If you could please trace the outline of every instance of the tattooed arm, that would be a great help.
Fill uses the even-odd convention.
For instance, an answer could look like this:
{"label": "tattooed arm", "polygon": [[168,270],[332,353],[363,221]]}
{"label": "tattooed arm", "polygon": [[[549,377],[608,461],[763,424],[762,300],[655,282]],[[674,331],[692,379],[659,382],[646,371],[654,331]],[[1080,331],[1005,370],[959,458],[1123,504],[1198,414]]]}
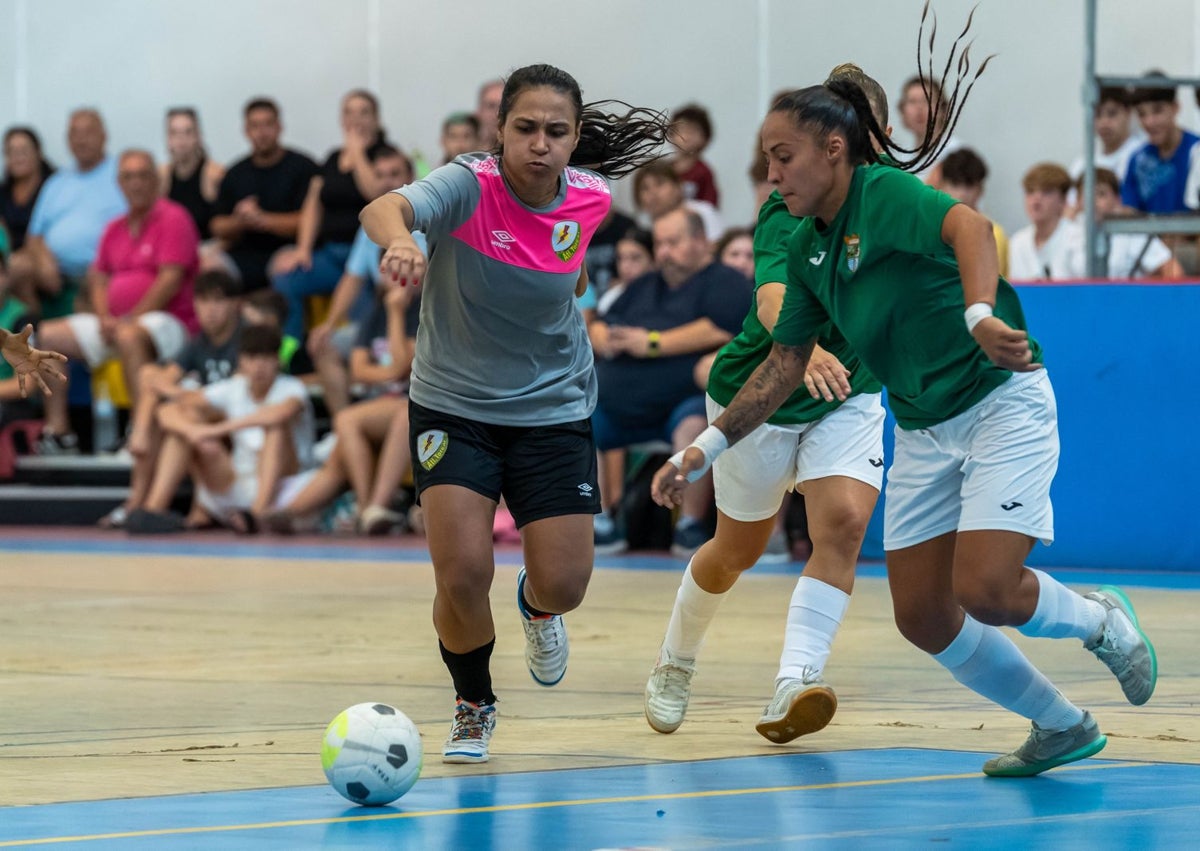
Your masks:
{"label": "tattooed arm", "polygon": [[815,337],[803,346],[792,346],[775,343],[768,356],[756,369],[731,401],[729,406],[698,439],[683,452],[674,456],[656,473],[652,485],[652,496],[658,504],[668,506],[681,504],[683,491],[689,483],[704,474],[720,452],[727,446],[734,444],[765,422],[804,381],[806,367],[816,341]]}

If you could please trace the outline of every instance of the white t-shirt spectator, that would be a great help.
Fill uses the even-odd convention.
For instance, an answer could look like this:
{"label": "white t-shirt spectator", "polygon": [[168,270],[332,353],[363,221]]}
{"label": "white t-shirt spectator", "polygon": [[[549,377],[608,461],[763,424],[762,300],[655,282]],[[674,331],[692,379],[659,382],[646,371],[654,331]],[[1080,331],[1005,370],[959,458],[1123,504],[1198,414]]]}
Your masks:
{"label": "white t-shirt spectator", "polygon": [[[1113,234],[1109,238],[1107,269],[1109,278],[1116,279],[1142,278],[1151,275],[1169,261],[1173,256],[1171,251],[1160,238],[1151,235],[1133,234]],[[1102,237],[1097,243],[1097,252],[1102,254],[1104,246]]]}
{"label": "white t-shirt spectator", "polygon": [[1035,230],[1032,224],[1017,231],[1009,240],[1009,261],[1008,278],[1012,280],[1050,280],[1083,278],[1086,274],[1086,252],[1083,227],[1077,222],[1071,221],[1064,216],[1049,239],[1039,247],[1035,245]]}
{"label": "white t-shirt spectator", "polygon": [[[304,411],[292,423],[292,437],[301,469],[308,469],[313,463],[314,423],[313,411],[304,383],[294,376],[278,375],[263,401],[256,401],[251,397],[248,379],[239,374],[206,386],[202,391],[208,403],[224,412],[228,419],[236,419],[247,416],[266,406],[277,404],[292,398],[301,399]],[[264,445],[265,431],[260,427],[238,429],[231,437],[233,447],[232,466],[239,477],[256,475],[259,455]]]}

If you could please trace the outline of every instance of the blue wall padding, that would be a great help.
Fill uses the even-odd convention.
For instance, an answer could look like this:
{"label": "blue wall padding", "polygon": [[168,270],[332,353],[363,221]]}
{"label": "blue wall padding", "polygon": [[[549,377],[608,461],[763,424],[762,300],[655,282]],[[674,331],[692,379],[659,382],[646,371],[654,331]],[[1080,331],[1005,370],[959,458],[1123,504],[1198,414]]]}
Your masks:
{"label": "blue wall padding", "polygon": [[[1056,537],[1052,547],[1036,546],[1028,563],[1043,566],[1200,571],[1200,449],[1195,438],[1200,414],[1200,284],[1144,285],[1106,282],[1097,284],[1023,285],[1017,286],[1032,334],[1041,342],[1058,403],[1062,453],[1053,491]],[[864,559],[883,558],[882,498],[869,528],[863,550]],[[891,465],[894,421],[889,414],[885,435],[886,460]]]}

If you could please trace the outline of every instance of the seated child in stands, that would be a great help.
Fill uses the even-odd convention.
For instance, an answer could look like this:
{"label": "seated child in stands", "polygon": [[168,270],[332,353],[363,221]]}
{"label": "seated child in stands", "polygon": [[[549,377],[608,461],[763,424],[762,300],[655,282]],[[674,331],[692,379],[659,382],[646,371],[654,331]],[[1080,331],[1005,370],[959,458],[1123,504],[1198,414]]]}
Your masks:
{"label": "seated child in stands", "polygon": [[130,513],[126,527],[132,534],[182,531],[185,527],[184,518],[169,508],[185,476],[192,475],[198,503],[212,519],[245,534],[257,531],[258,519],[284,501],[305,482],[301,474],[311,466],[314,433],[312,409],[306,389],[298,378],[280,374],[280,331],[266,326],[247,326],[240,334],[237,374],[181,396],[177,404],[163,406],[157,414],[164,436],[150,491],[143,508]]}
{"label": "seated child in stands", "polygon": [[[138,373],[139,392],[130,420],[130,429],[126,446],[133,459],[129,494],[125,502],[115,508],[98,522],[104,528],[122,528],[130,512],[141,507],[148,493],[162,438],[156,415],[161,405],[175,401],[185,393],[229,377],[236,371],[238,338],[242,325],[240,316],[242,285],[225,270],[212,270],[200,274],[195,281],[193,303],[200,330],[188,343],[177,361],[144,365]],[[194,505],[186,524],[189,528],[207,526],[209,522],[203,511]]]}
{"label": "seated child in stands", "polygon": [[333,423],[337,441],[325,464],[296,496],[265,518],[265,525],[272,530],[286,535],[313,524],[316,514],[338,497],[349,484],[355,494],[356,508],[355,532],[373,536],[405,528],[404,517],[392,509],[394,495],[411,466],[408,419],[407,380],[411,371],[419,313],[418,292],[412,287],[399,286],[386,281],[379,283],[373,312],[361,326],[359,337],[351,354],[350,375],[354,382],[374,389],[375,397],[352,405],[340,412]]}
{"label": "seated child in stands", "polygon": [[[1099,233],[1097,241],[1097,254],[1107,256],[1107,277],[1117,279],[1149,278],[1162,279],[1179,279],[1185,277],[1185,271],[1170,249],[1161,239],[1151,234],[1107,234]],[[1124,208],[1121,202],[1119,177],[1114,172],[1100,167],[1096,170],[1095,195],[1095,210],[1097,218],[1119,216]],[[1077,184],[1078,191],[1082,191],[1083,178]]]}

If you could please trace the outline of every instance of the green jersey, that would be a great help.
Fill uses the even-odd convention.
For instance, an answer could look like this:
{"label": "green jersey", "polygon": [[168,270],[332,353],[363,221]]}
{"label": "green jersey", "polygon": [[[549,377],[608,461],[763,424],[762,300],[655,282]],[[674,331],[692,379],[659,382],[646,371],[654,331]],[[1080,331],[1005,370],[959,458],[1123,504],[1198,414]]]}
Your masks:
{"label": "green jersey", "polygon": [[[931,426],[961,414],[1010,377],[1011,372],[993,365],[965,327],[962,281],[953,251],[941,238],[942,221],[956,201],[892,166],[878,164],[856,167],[845,203],[831,222],[820,227],[814,218],[801,221],[789,244],[787,292],[773,338],[784,345],[803,345],[817,336],[832,319],[868,368],[888,389],[889,403],[900,427],[911,430]],[[999,279],[994,314],[1013,328],[1027,330],[1018,297],[1007,281]],[[1035,363],[1043,360],[1040,345],[1029,339]]]}
{"label": "green jersey", "polygon": [[[773,344],[771,335],[758,318],[757,306],[753,301],[740,333],[721,349],[710,371],[707,392],[717,402],[726,408],[756,368],[767,356]],[[800,220],[789,213],[781,196],[775,191],[761,207],[754,233],[755,288],[771,283],[787,282],[787,251],[790,239]],[[880,392],[881,385],[863,366],[840,332],[827,322],[820,334],[819,345],[839,359],[850,372],[851,394]],[[800,387],[767,421],[781,425],[813,422],[838,407],[842,402],[813,399],[805,387]]]}

